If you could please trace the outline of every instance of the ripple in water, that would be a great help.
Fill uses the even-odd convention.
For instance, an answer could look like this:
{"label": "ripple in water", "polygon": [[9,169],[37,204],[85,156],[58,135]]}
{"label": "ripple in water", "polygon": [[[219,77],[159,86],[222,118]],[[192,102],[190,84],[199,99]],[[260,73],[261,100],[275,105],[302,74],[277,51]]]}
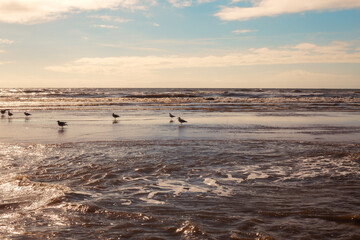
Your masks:
{"label": "ripple in water", "polygon": [[120,238],[143,239],[334,239],[356,239],[360,236],[359,225],[359,187],[360,157],[358,144],[335,144],[288,141],[231,140],[176,140],[172,141],[131,141],[52,144],[0,144],[0,233],[11,238],[38,238],[115,239]]}

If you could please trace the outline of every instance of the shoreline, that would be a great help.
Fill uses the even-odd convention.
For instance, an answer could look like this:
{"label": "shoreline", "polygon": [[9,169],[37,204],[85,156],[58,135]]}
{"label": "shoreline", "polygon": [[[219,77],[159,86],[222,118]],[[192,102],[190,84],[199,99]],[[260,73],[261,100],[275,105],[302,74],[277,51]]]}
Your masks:
{"label": "shoreline", "polygon": [[[110,112],[106,111],[34,111],[30,117],[20,116],[16,114],[12,117],[4,116],[0,118],[0,142],[7,143],[52,143],[75,142],[132,140],[174,140],[178,139],[189,140],[245,140],[249,139],[258,140],[295,140],[327,142],[339,142],[360,143],[360,113],[350,112],[253,112],[233,113],[203,112],[172,112],[176,115],[180,116],[189,122],[181,124],[174,118],[172,123],[166,111],[148,111],[133,111],[117,112],[121,115],[115,122]],[[62,128],[57,125],[57,120],[69,122],[67,127]]]}

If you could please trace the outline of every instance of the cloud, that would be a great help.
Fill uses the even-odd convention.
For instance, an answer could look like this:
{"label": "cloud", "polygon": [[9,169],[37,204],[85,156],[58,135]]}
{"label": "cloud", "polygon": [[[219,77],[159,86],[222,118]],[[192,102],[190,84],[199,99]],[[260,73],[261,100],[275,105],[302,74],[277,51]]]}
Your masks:
{"label": "cloud", "polygon": [[189,7],[192,5],[192,0],[168,0],[169,3],[173,5],[173,6],[178,8]]}
{"label": "cloud", "polygon": [[[283,14],[298,13],[308,11],[335,10],[343,9],[360,8],[360,1],[358,0],[293,0],[289,1],[283,0],[259,0],[257,1],[251,1],[253,5],[252,7],[224,7],[217,13],[214,15],[223,20],[231,21],[236,20],[242,21],[247,20],[252,18],[256,18],[266,16],[274,16]],[[235,0],[234,2],[239,2]]]}
{"label": "cloud", "polygon": [[72,13],[82,11],[94,11],[104,9],[112,9],[123,8],[133,10],[146,8],[146,4],[153,4],[153,0],[108,0],[104,1],[94,0],[62,0],[58,1],[52,0],[0,0],[0,22],[10,23],[29,24],[45,22],[51,21],[62,17],[67,13]]}
{"label": "cloud", "polygon": [[116,29],[119,27],[111,25],[105,25],[101,24],[99,25],[93,25],[93,27],[101,28],[112,29]]}
{"label": "cloud", "polygon": [[166,52],[166,50],[157,48],[146,47],[130,46],[132,45],[122,44],[100,44],[100,45],[105,47],[120,48],[129,49],[137,51],[140,51],[145,52],[143,51],[152,52]]}
{"label": "cloud", "polygon": [[95,16],[90,16],[90,18],[94,18],[102,20],[102,21],[106,21],[120,23],[124,23],[132,21],[131,19],[126,19],[119,17],[115,16],[101,15],[93,15]]}
{"label": "cloud", "polygon": [[197,1],[199,4],[213,2],[217,0],[197,0]]}
{"label": "cloud", "polygon": [[246,29],[242,30],[236,30],[232,31],[232,33],[237,34],[243,34],[252,32],[256,32],[258,30],[253,30]]}
{"label": "cloud", "polygon": [[9,45],[13,43],[14,41],[7,39],[1,39],[0,37],[0,44],[8,44]]}
{"label": "cloud", "polygon": [[139,71],[150,71],[164,69],[197,68],[230,67],[238,66],[261,65],[313,63],[360,63],[360,52],[353,52],[355,48],[344,42],[334,42],[328,45],[320,46],[309,43],[303,43],[293,46],[284,46],[276,49],[262,48],[252,48],[245,51],[219,56],[192,56],[188,57],[182,56],[147,56],[143,57],[137,56],[108,57],[104,58],[81,58],[71,62],[62,65],[45,67],[47,70],[61,72],[91,74],[97,73],[115,75],[130,71],[134,72]]}

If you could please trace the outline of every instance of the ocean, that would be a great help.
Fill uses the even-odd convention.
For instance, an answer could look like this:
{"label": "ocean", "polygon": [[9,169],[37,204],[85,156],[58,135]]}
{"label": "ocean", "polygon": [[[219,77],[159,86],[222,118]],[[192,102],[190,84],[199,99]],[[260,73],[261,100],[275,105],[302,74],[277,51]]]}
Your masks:
{"label": "ocean", "polygon": [[[89,89],[39,89],[0,89],[0,109],[9,109],[0,117],[0,239],[224,239],[257,240],[291,239],[300,240],[324,239],[358,240],[360,236],[360,89]],[[58,120],[67,122],[68,126],[62,128],[57,125]],[[186,119],[186,123],[178,123],[177,116]],[[112,118],[112,112],[121,116],[116,119]],[[169,112],[177,117],[170,119]],[[24,116],[25,111],[32,115]]]}

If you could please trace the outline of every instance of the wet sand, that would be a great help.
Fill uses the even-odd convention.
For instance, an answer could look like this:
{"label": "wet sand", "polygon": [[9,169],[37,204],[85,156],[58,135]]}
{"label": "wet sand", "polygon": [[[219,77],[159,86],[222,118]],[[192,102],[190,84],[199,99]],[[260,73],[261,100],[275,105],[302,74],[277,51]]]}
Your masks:
{"label": "wet sand", "polygon": [[[166,111],[138,111],[116,112],[121,116],[116,120],[111,116],[112,112],[104,111],[34,111],[30,117],[25,117],[22,112],[15,112],[11,119],[6,115],[0,117],[0,142],[25,143],[51,143],[97,141],[138,140],[207,139],[222,140],[227,139],[292,140],[346,142],[360,142],[360,113],[352,112],[325,112],[321,113],[307,112],[289,112],[233,113],[173,112],[176,116],[180,116],[189,122],[181,124],[174,117],[172,122]],[[57,125],[57,120],[66,121],[69,125],[62,128]]]}

